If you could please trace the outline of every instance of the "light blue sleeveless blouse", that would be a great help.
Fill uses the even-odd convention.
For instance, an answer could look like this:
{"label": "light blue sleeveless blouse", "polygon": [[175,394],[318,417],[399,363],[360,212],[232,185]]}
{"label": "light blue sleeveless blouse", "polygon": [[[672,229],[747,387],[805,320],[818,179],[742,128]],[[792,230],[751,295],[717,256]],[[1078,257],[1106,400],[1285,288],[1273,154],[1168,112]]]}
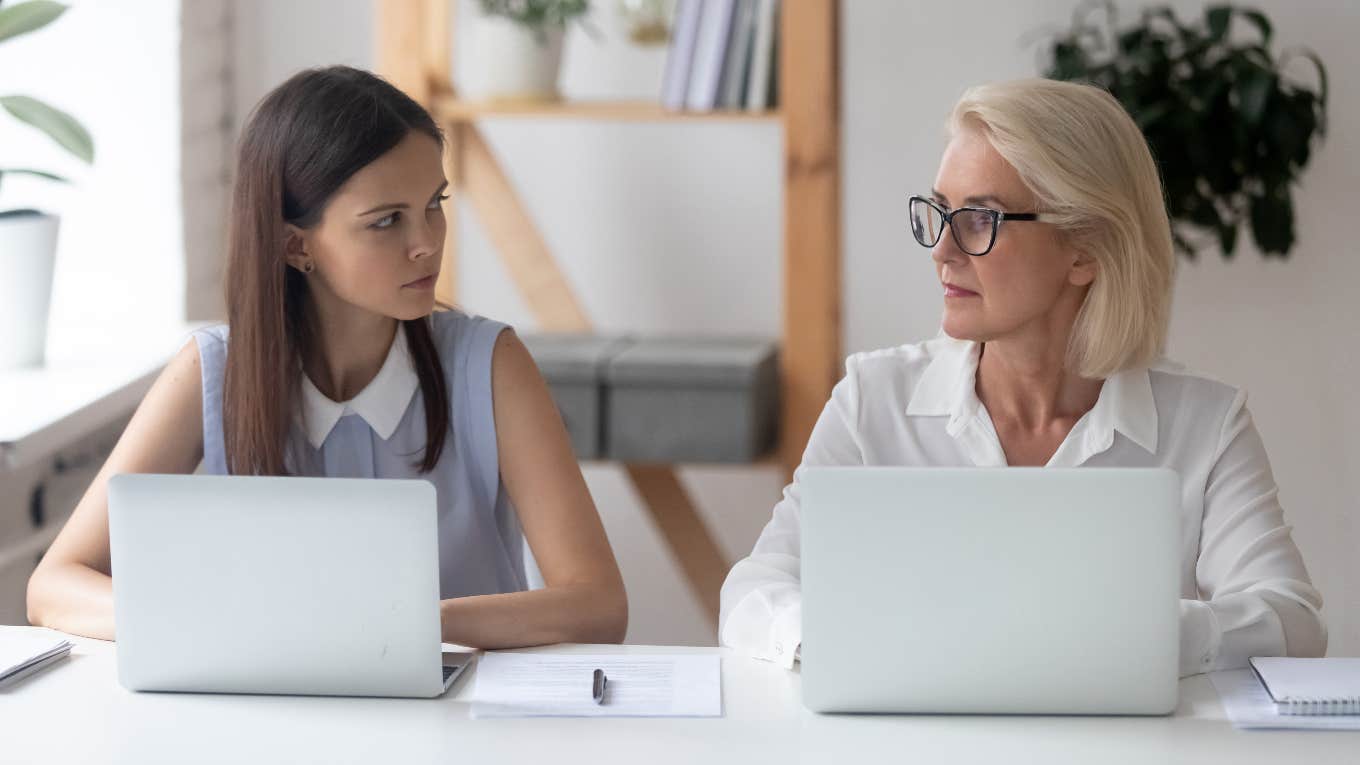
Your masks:
{"label": "light blue sleeveless blouse", "polygon": [[[420,474],[417,466],[426,442],[424,399],[418,388],[392,436],[384,441],[357,413],[342,416],[318,450],[311,445],[300,423],[293,421],[288,448],[290,473],[301,476],[358,477],[425,480],[436,486],[441,599],[527,590],[522,531],[500,477],[492,394],[492,356],[496,340],[507,325],[452,310],[432,313],[432,327],[449,394],[451,432],[434,471]],[[204,470],[210,474],[227,475],[222,424],[223,380],[229,335],[226,325],[215,325],[195,332],[201,359],[203,394]],[[329,473],[326,466],[345,466],[341,474]],[[404,334],[399,332],[394,342],[404,342]]]}

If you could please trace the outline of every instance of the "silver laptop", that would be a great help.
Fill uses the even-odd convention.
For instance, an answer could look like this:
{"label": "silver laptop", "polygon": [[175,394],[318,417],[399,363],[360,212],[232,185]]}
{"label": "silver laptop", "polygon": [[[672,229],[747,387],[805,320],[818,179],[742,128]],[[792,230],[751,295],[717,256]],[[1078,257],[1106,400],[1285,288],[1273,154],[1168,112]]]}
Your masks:
{"label": "silver laptop", "polygon": [[429,482],[364,479],[134,475],[116,475],[109,481],[109,512],[118,671],[121,684],[132,690],[321,695],[434,697],[446,691],[466,663],[466,656],[446,663],[441,652],[435,489]]}
{"label": "silver laptop", "polygon": [[808,468],[802,476],[802,689],[805,706],[821,712],[1081,714],[1168,714],[1177,704],[1179,645],[1179,477],[1167,469],[1010,469]]}

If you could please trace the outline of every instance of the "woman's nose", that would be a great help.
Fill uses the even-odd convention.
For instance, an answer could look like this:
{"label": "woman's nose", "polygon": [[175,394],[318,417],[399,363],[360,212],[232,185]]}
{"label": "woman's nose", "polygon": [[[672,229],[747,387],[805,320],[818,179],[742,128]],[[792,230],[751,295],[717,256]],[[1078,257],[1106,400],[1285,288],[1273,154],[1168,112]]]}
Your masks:
{"label": "woman's nose", "polygon": [[408,252],[410,259],[414,260],[423,258],[437,253],[442,245],[444,234],[444,227],[439,225],[434,221],[427,221],[415,228]]}
{"label": "woman's nose", "polygon": [[931,251],[931,257],[938,265],[960,265],[970,257],[959,248],[953,238],[951,230],[946,229]]}

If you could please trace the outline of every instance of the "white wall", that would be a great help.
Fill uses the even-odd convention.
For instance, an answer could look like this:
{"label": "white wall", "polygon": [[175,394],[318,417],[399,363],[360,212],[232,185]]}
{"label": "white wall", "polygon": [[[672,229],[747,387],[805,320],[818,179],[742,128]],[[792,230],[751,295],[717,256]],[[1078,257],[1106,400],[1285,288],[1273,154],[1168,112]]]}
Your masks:
{"label": "white wall", "polygon": [[46,29],[0,44],[0,94],[29,94],[71,113],[89,129],[95,139],[96,163],[90,168],[71,157],[42,134],[0,112],[0,166],[30,166],[65,175],[74,182],[68,186],[9,176],[0,187],[0,208],[35,207],[62,215],[52,312],[53,324],[116,327],[180,321],[183,296],[182,216],[179,195],[179,0],[138,0],[134,2],[104,3],[77,0],[63,17]]}
{"label": "white wall", "polygon": [[[1262,0],[1283,45],[1308,44],[1320,53],[1333,74],[1332,132],[1311,166],[1299,197],[1301,240],[1290,262],[1264,262],[1248,249],[1229,264],[1210,256],[1182,268],[1178,281],[1171,353],[1196,368],[1245,385],[1272,457],[1295,535],[1327,600],[1334,654],[1360,654],[1360,531],[1352,519],[1360,492],[1359,405],[1351,395],[1358,375],[1354,298],[1360,294],[1360,268],[1347,219],[1360,203],[1360,106],[1359,55],[1350,37],[1360,26],[1360,7],[1340,0],[1302,4]],[[488,126],[488,134],[598,327],[639,331],[779,332],[780,133],[769,125],[527,125],[507,121]],[[1042,26],[1065,23],[1074,3],[1033,0],[961,4],[848,0],[842,14],[845,289],[845,347],[848,352],[918,340],[935,334],[941,297],[925,252],[908,238],[904,199],[932,182],[943,141],[942,121],[957,95],[969,84],[1036,74],[1036,51],[1019,43],[1022,36]],[[373,64],[369,1],[268,3],[261,0],[237,0],[237,114],[298,67],[330,63]],[[712,640],[624,477],[611,466],[589,466],[586,474],[629,580],[633,619],[630,642],[703,642]],[[576,33],[569,39],[563,82],[568,96],[650,97],[658,91],[665,54],[625,44],[609,2],[601,2],[596,21],[608,38],[602,44]],[[683,473],[729,556],[748,550],[778,494],[778,478],[771,470],[689,468]],[[464,215],[462,242],[463,303],[469,308],[531,329],[535,324],[472,218]]]}

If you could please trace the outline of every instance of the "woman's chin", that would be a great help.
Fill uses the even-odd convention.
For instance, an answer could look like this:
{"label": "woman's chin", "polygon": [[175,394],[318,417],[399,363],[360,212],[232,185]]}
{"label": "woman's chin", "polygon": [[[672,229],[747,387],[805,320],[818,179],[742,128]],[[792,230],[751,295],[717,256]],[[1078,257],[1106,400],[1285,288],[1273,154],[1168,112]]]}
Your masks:
{"label": "woman's chin", "polygon": [[965,320],[961,317],[949,315],[947,311],[941,323],[941,329],[945,335],[956,340],[979,341],[984,334],[975,322]]}
{"label": "woman's chin", "polygon": [[436,302],[432,294],[427,298],[416,300],[407,300],[398,306],[394,306],[389,315],[401,321],[408,321],[423,318],[433,313]]}

